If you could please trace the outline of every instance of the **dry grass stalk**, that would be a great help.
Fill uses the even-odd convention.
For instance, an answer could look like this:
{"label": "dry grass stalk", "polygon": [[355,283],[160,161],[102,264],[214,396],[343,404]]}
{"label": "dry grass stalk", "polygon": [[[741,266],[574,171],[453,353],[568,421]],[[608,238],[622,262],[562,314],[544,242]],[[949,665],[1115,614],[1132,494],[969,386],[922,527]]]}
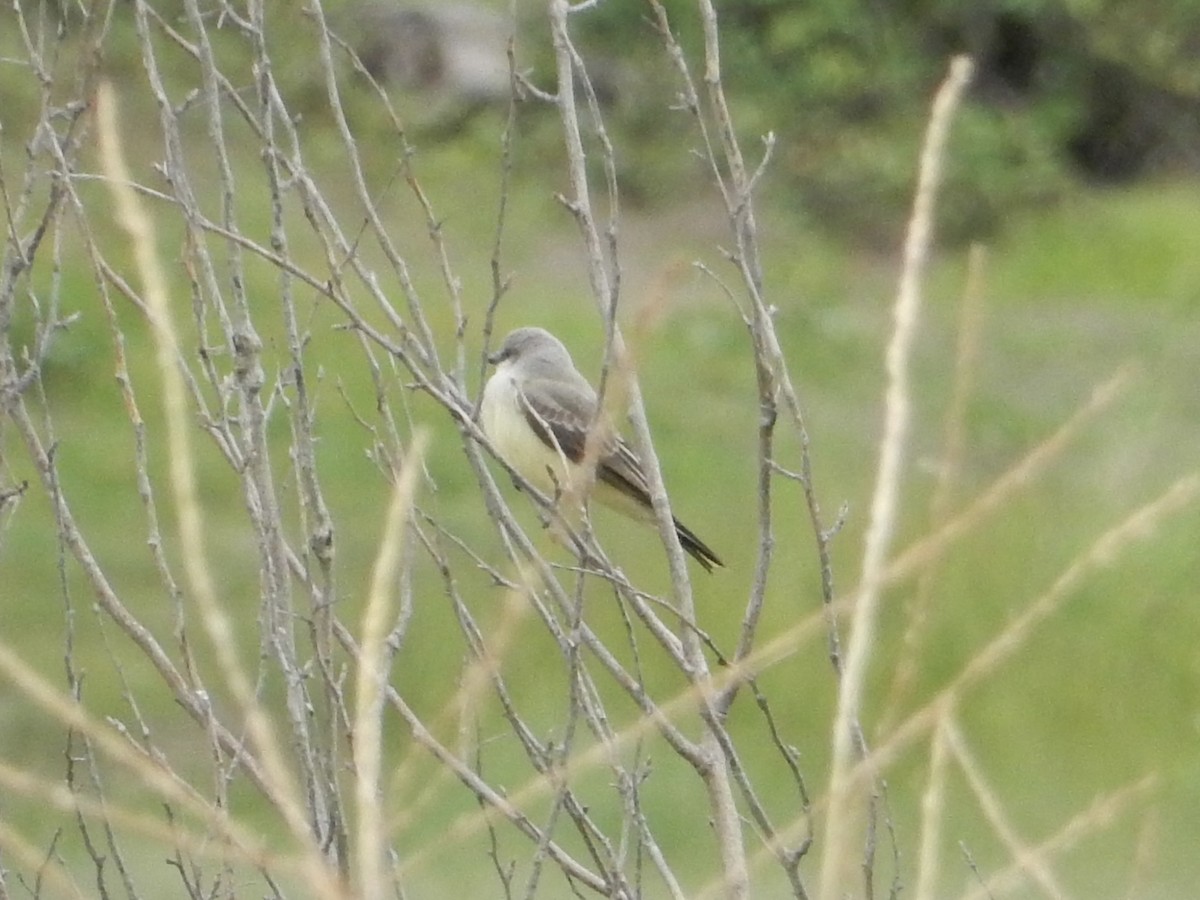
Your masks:
{"label": "dry grass stalk", "polygon": [[946,730],[950,714],[948,709],[931,732],[931,746],[927,785],[921,799],[921,827],[914,892],[914,900],[935,900],[940,869],[940,846],[943,834],[945,814],[945,798],[949,756]]}
{"label": "dry grass stalk", "polygon": [[932,729],[948,707],[1006,662],[1030,637],[1038,625],[1055,612],[1094,574],[1115,564],[1121,556],[1152,536],[1167,520],[1191,508],[1200,498],[1200,474],[1190,474],[1179,479],[1158,497],[1140,507],[1102,534],[1069,564],[1049,588],[1030,602],[1021,614],[977,653],[950,682],[922,707],[904,719],[854,768],[853,777],[861,781],[869,779],[872,772],[884,769],[915,741]]}
{"label": "dry grass stalk", "polygon": [[381,776],[383,757],[383,717],[390,651],[386,644],[393,612],[393,596],[417,482],[424,460],[427,435],[419,431],[402,468],[397,474],[390,504],[373,570],[367,604],[363,612],[355,692],[355,714],[351,739],[355,766],[354,781],[357,810],[357,834],[358,886],[363,900],[382,900],[390,893],[387,860],[389,830],[382,803]]}
{"label": "dry grass stalk", "polygon": [[943,720],[944,737],[958,765],[966,776],[968,784],[979,803],[987,821],[1000,839],[1017,867],[1022,869],[1026,878],[1036,884],[1046,896],[1061,900],[1068,895],[1047,861],[1023,840],[1010,820],[999,794],[988,782],[957,724],[952,720]]}
{"label": "dry grass stalk", "polygon": [[888,566],[885,578],[886,584],[894,584],[910,578],[931,566],[956,542],[977,528],[987,516],[1001,509],[1021,490],[1030,487],[1052,462],[1058,460],[1081,431],[1130,387],[1136,370],[1135,365],[1123,365],[1110,377],[1095,387],[1090,396],[1055,432],[1039,443],[991,484],[960,512],[932,532],[898,553]]}
{"label": "dry grass stalk", "polygon": [[[57,690],[23,661],[8,644],[0,643],[0,670],[23,696],[33,701],[52,719],[83,735],[107,757],[121,766],[164,802],[174,805],[193,817],[245,861],[261,866],[269,857],[259,837],[232,819],[227,811],[208,802],[170,768],[153,759],[110,726],[99,722],[72,698]],[[47,795],[61,808],[101,817],[113,816],[142,824],[152,833],[156,830],[149,820],[131,811],[127,815],[107,801],[103,804],[93,802],[60,786]],[[31,794],[43,786],[38,778],[30,782],[18,769],[5,767],[8,786],[13,790]],[[161,836],[161,823],[156,832]]]}
{"label": "dry grass stalk", "polygon": [[1045,868],[1050,860],[1067,852],[1085,837],[1108,826],[1132,804],[1151,792],[1158,783],[1157,775],[1150,774],[1118,789],[1101,795],[1086,809],[1081,811],[1047,839],[1028,850],[1023,859],[1015,861],[1004,869],[988,877],[986,881],[963,894],[961,900],[982,900],[1001,896],[1019,888],[1027,879],[1029,866]]}
{"label": "dry grass stalk", "polygon": [[[952,379],[953,393],[944,415],[942,444],[935,485],[929,506],[929,532],[936,533],[949,518],[965,458],[967,406],[972,393],[983,319],[984,275],[985,251],[982,245],[975,244],[970,248],[966,281],[960,306],[958,335]],[[877,728],[879,734],[888,731],[912,688],[918,669],[918,662],[931,607],[938,568],[935,562],[921,572],[907,612],[907,623],[901,645],[902,651]]]}
{"label": "dry grass stalk", "polygon": [[920,289],[932,235],[935,202],[951,120],[971,76],[971,63],[968,57],[957,57],[935,98],[921,154],[917,192],[905,242],[904,263],[894,309],[894,329],[886,353],[887,380],[884,427],[876,483],[870,510],[859,586],[854,603],[833,728],[830,800],[821,855],[819,900],[833,900],[850,892],[852,860],[858,858],[855,820],[867,803],[854,787],[850,773],[862,752],[860,722],[862,695],[873,646],[875,624],[900,498],[900,484],[910,416],[909,360],[915,340],[921,300]]}
{"label": "dry grass stalk", "polygon": [[338,878],[326,865],[306,819],[301,795],[266,711],[256,699],[254,689],[237,654],[237,643],[232,622],[218,597],[211,575],[212,569],[206,553],[207,531],[197,488],[187,392],[180,371],[180,352],[167,278],[160,264],[154,238],[155,229],[137,194],[122,151],[115,91],[108,82],[101,82],[96,97],[96,117],[101,162],[116,209],[116,220],[130,240],[156,347],[158,368],[162,382],[171,482],[177,510],[184,567],[193,598],[199,606],[200,617],[220,662],[227,682],[245,718],[271,791],[272,802],[277,806],[298,845],[304,848],[311,880],[327,898],[339,897],[342,889]]}

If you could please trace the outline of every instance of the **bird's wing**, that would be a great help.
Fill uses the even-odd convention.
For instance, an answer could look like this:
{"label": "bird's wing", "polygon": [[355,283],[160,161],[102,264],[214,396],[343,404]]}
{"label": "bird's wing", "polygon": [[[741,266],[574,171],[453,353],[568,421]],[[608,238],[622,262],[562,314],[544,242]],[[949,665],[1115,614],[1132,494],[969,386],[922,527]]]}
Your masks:
{"label": "bird's wing", "polygon": [[589,386],[578,386],[560,381],[545,379],[530,379],[519,392],[518,399],[520,408],[529,426],[548,447],[562,454],[570,462],[579,463],[584,456],[589,427],[595,415],[596,402]]}
{"label": "bird's wing", "polygon": [[648,484],[636,453],[623,439],[617,436],[610,452],[601,458],[597,471],[597,478],[635,499],[638,504],[649,507],[651,502]]}
{"label": "bird's wing", "polygon": [[[591,385],[583,382],[577,384],[556,379],[539,378],[531,380],[523,386],[520,397],[521,411],[535,434],[548,446],[573,463],[581,463],[588,444],[588,430],[596,424],[596,397]],[[596,461],[596,476],[608,481],[607,470],[611,469],[622,479],[644,492],[646,483],[635,454],[615,432],[601,443],[599,457]]]}
{"label": "bird's wing", "polygon": [[[596,398],[589,384],[574,384],[557,380],[538,379],[528,383],[520,393],[521,407],[527,422],[541,440],[572,463],[581,463],[585,455],[589,429],[594,423],[596,411]],[[637,456],[620,436],[613,433],[603,440],[597,461],[597,478],[638,499],[649,499],[648,487]]]}
{"label": "bird's wing", "polygon": [[[581,377],[576,381],[531,379],[518,392],[518,405],[528,425],[544,444],[573,464],[582,464],[586,453],[589,429],[595,424],[597,399],[590,385]],[[639,458],[631,447],[616,433],[609,431],[599,452],[595,474],[597,480],[614,488],[622,502],[605,501],[635,518],[652,519],[653,515],[648,485]],[[673,519],[682,547],[708,571],[723,564],[713,551],[678,520]]]}

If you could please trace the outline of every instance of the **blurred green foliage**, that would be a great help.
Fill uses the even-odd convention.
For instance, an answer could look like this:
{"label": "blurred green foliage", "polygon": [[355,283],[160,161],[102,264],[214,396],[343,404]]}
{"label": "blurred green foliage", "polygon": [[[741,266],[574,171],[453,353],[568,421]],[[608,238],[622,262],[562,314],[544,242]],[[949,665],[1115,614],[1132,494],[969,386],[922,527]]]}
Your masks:
{"label": "blurred green foliage", "polygon": [[1195,64],[1200,48],[1200,5],[1182,0],[1130,3],[1117,0],[1064,0],[1064,6],[1086,31],[1090,46],[1099,57],[1128,66],[1162,87],[1194,97],[1200,94],[1200,68]]}
{"label": "blurred green foliage", "polygon": [[[944,199],[943,238],[962,240],[990,235],[1012,211],[1061,195],[1065,182],[1077,173],[1111,180],[1139,175],[1162,164],[1194,163],[1200,155],[1200,74],[1194,63],[1200,40],[1200,4],[1176,0],[1132,4],[1109,0],[985,0],[971,4],[941,0],[746,0],[719,6],[725,87],[735,99],[736,118],[745,139],[775,130],[781,139],[781,168],[794,189],[795,206],[840,233],[875,241],[896,235],[909,209],[917,153],[929,101],[952,53],[969,52],[977,62],[972,104],[956,125],[954,165]],[[658,40],[624,4],[600,4],[586,21],[598,50],[610,52]],[[677,31],[694,60],[702,39],[689,4],[677,1],[666,5],[678,13]],[[671,144],[678,130],[658,129],[657,139]]]}
{"label": "blurred green foliage", "polygon": [[[1012,212],[1058,197],[1073,176],[1120,180],[1200,163],[1200,5],[1188,0],[982,0],[966,4],[952,0],[742,0],[719,5],[724,83],[734,103],[736,123],[749,148],[770,130],[779,138],[776,164],[798,213],[836,233],[873,244],[894,242],[908,213],[917,155],[929,102],[952,54],[966,51],[977,61],[972,101],[955,126],[953,164],[943,198],[942,239],[953,242],[988,237]],[[654,205],[695,175],[678,164],[681,134],[693,140],[686,114],[662,115],[677,93],[677,76],[664,56],[648,8],[610,0],[582,10],[573,19],[593,81],[612,104],[605,125],[621,147],[619,173],[627,200]],[[327,114],[325,87],[303,41],[293,47],[287,36],[312,17],[302,4],[268,0],[276,78],[292,108],[319,120]],[[462,108],[396,90],[392,97],[414,136],[429,139],[471,136],[490,147],[495,123],[475,129],[475,107]],[[548,35],[540,9],[518,8],[517,64],[537,85],[552,91],[554,72]],[[535,151],[556,149],[559,138],[551,108],[532,100],[522,105],[523,138]],[[321,5],[330,24],[353,43],[379,3],[329,0]],[[703,38],[690,0],[670,0],[665,4],[681,43],[697,67]],[[133,74],[140,64],[130,28],[119,22],[105,50],[111,72]],[[343,97],[358,130],[386,132],[378,105],[353,90]],[[214,30],[217,54],[241,54],[244,39],[231,28]],[[166,22],[184,18],[184,5],[178,1],[155,4]],[[117,4],[116,19],[132,19],[127,4]],[[479,4],[506,15],[507,3]],[[338,53],[346,74],[352,69],[348,56]],[[67,4],[67,25],[80,14]]]}

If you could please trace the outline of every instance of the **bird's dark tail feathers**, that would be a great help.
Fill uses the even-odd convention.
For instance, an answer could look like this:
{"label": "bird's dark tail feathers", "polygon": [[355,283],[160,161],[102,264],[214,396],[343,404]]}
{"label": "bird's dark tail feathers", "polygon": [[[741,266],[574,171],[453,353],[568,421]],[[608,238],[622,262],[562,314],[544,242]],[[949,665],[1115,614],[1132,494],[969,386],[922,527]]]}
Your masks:
{"label": "bird's dark tail feathers", "polygon": [[724,563],[720,559],[703,541],[677,519],[673,519],[676,531],[683,549],[689,554],[708,572],[713,572],[715,567],[724,567]]}

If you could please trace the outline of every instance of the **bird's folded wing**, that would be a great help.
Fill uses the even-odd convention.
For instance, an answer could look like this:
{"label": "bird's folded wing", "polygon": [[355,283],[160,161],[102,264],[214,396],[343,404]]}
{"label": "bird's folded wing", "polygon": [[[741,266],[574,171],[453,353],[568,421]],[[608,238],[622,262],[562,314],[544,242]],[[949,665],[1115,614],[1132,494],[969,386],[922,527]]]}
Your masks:
{"label": "bird's folded wing", "polygon": [[569,385],[543,379],[529,380],[519,393],[518,401],[521,411],[530,427],[543,443],[573,463],[579,463],[584,457],[589,427],[594,417],[595,402],[588,394]]}
{"label": "bird's folded wing", "polygon": [[600,480],[611,485],[623,493],[633,498],[640,504],[648,507],[650,503],[649,487],[637,456],[624,440],[617,436],[613,451],[602,458],[598,467],[597,476]]}
{"label": "bird's folded wing", "polygon": [[[596,399],[589,386],[586,390],[571,384],[543,379],[527,382],[520,394],[521,409],[530,427],[547,446],[563,455],[570,462],[580,464],[586,454],[589,427],[606,428],[603,422],[595,423]],[[637,455],[619,436],[612,432],[599,435],[601,442],[597,459],[597,478],[627,493],[648,498],[648,490]]]}

